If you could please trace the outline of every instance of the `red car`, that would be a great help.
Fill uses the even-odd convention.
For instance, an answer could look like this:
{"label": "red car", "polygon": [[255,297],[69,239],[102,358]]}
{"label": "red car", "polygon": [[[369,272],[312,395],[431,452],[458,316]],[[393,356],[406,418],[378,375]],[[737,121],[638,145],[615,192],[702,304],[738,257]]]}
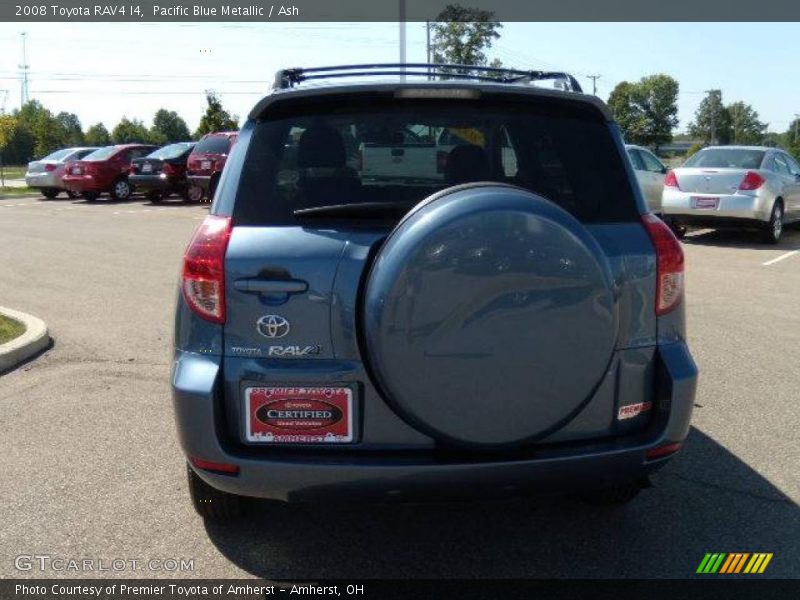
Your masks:
{"label": "red car", "polygon": [[108,192],[114,200],[124,200],[130,197],[133,188],[128,178],[131,161],[135,158],[146,156],[158,147],[142,144],[122,144],[100,148],[86,156],[81,160],[70,163],[67,167],[62,181],[67,190],[79,194],[88,201],[92,201],[98,198],[102,193]]}
{"label": "red car", "polygon": [[238,132],[213,132],[205,135],[197,144],[188,158],[187,167],[187,179],[189,186],[189,200],[198,201],[205,195],[212,198],[221,173],[230,151],[238,136]]}

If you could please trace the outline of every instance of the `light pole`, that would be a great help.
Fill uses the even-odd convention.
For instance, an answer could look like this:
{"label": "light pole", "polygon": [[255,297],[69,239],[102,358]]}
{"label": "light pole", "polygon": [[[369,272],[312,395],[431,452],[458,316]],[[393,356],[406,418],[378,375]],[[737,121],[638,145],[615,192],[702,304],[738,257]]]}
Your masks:
{"label": "light pole", "polygon": [[[406,54],[406,0],[399,0],[399,61],[401,65],[401,71],[405,72]],[[401,80],[405,80],[405,74],[401,75]]]}

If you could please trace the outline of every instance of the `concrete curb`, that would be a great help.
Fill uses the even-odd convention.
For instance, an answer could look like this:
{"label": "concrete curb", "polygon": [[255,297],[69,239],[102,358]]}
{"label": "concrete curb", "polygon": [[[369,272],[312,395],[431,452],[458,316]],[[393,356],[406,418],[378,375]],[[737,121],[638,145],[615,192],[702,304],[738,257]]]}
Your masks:
{"label": "concrete curb", "polygon": [[24,313],[0,306],[0,314],[23,323],[27,330],[20,336],[0,346],[0,373],[7,371],[49,346],[50,340],[46,324],[40,319]]}

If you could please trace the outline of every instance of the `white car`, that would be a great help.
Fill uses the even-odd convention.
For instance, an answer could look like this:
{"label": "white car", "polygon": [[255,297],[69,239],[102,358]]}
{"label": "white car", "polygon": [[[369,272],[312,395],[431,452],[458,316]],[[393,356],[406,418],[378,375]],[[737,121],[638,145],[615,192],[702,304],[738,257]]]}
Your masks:
{"label": "white car", "polygon": [[754,228],[761,231],[765,242],[774,244],[780,240],[785,224],[800,220],[800,166],[794,158],[780,148],[748,146],[713,146],[702,149],[690,158],[679,168],[670,171],[665,181],[662,202],[664,213],[679,230],[688,226],[712,227]]}
{"label": "white car", "polygon": [[652,213],[662,214],[662,195],[667,168],[654,154],[647,149],[636,145],[625,145],[626,149],[635,172],[636,177],[648,206]]}

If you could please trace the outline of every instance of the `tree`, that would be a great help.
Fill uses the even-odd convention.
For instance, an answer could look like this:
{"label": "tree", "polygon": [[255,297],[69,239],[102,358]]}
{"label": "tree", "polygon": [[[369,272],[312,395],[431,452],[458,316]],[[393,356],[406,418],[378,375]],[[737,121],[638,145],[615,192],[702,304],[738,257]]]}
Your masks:
{"label": "tree", "polygon": [[155,114],[153,121],[153,125],[150,132],[150,137],[152,141],[163,144],[184,141],[190,139],[190,133],[186,122],[180,117],[176,111],[169,111],[165,109],[159,109]]}
{"label": "tree", "polygon": [[800,161],[800,118],[796,118],[789,126],[789,128],[784,135],[786,149],[792,153]]}
{"label": "tree", "polygon": [[[493,20],[494,12],[471,8],[465,8],[456,4],[446,6],[431,25],[432,35],[432,53],[434,62],[480,66],[487,66],[488,60],[485,51],[491,48],[493,41],[500,37],[499,31],[503,24]],[[503,64],[495,59],[490,66],[499,66]]]}
{"label": "tree", "polygon": [[90,146],[106,146],[111,144],[111,139],[109,133],[106,128],[102,123],[97,123],[88,128],[85,136],[85,143]]}
{"label": "tree", "polygon": [[45,108],[37,100],[30,100],[14,113],[19,125],[20,130],[27,130],[29,134],[28,139],[32,138],[32,148],[17,147],[19,151],[27,150],[27,156],[21,156],[22,162],[26,162],[34,156],[41,157],[46,155],[64,145],[64,135],[61,123],[55,118],[49,110]]}
{"label": "tree", "polygon": [[711,144],[726,144],[730,143],[732,132],[730,114],[723,104],[721,90],[710,90],[708,94],[700,103],[695,113],[695,120],[687,126],[691,137],[702,139],[706,145]]}
{"label": "tree", "polygon": [[730,117],[732,136],[732,143],[737,144],[754,145],[762,143],[765,137],[767,128],[767,124],[759,121],[757,112],[749,105],[740,101],[729,105],[726,109]]}
{"label": "tree", "polygon": [[0,114],[0,187],[4,187],[5,183],[3,164],[4,166],[3,155],[6,148],[12,139],[17,128],[17,121],[15,117],[8,115]]}
{"label": "tree", "polygon": [[197,140],[207,133],[218,131],[228,131],[238,129],[238,116],[229,114],[223,107],[218,97],[214,91],[208,91],[206,94],[207,108],[205,113],[201,119],[194,136]]}
{"label": "tree", "polygon": [[112,141],[116,144],[131,143],[141,143],[149,140],[149,132],[141,120],[135,119],[130,120],[124,116],[112,131],[111,136]]}
{"label": "tree", "polygon": [[609,105],[627,141],[631,143],[657,147],[672,140],[672,131],[678,124],[677,100],[679,85],[675,79],[665,74],[658,74],[645,77],[634,83],[622,82],[615,87],[609,98]]}
{"label": "tree", "polygon": [[62,145],[67,146],[79,146],[84,144],[84,136],[79,118],[75,114],[66,112],[59,112],[55,118],[61,129]]}

